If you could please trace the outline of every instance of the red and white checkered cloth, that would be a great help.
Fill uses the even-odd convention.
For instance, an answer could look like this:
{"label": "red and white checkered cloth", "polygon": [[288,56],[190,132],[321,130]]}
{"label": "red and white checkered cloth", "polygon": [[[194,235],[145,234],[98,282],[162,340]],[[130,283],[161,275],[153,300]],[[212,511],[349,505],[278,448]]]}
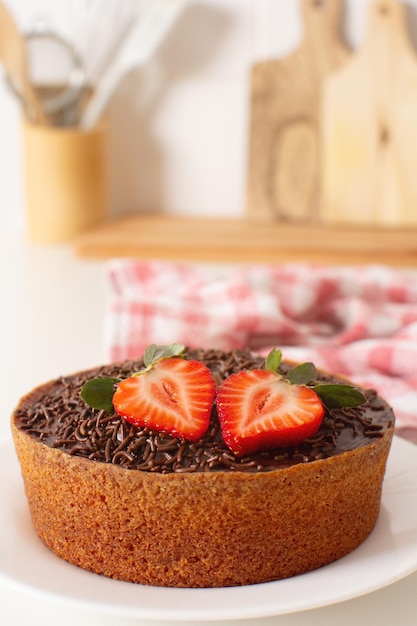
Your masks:
{"label": "red and white checkered cloth", "polygon": [[105,328],[106,349],[108,361],[139,357],[150,343],[165,344],[176,341],[192,347],[229,349],[249,347],[263,353],[273,346],[280,347],[285,358],[300,361],[313,361],[317,366],[349,376],[359,384],[376,388],[392,405],[397,415],[397,432],[414,439],[417,435],[417,272],[377,266],[331,268],[304,264],[223,266],[120,259],[109,262],[107,270],[109,297]]}

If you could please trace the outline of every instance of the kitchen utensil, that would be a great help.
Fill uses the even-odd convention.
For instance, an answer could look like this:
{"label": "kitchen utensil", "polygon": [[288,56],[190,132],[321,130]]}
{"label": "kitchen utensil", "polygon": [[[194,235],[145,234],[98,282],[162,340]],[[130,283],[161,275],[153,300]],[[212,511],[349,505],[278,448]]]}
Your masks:
{"label": "kitchen utensil", "polygon": [[151,57],[167,32],[184,7],[187,0],[151,0],[144,11],[133,24],[113,61],[96,87],[92,96],[86,107],[81,120],[81,127],[85,129],[93,127],[98,121],[119,82],[126,73],[148,61]]}
{"label": "kitchen utensil", "polygon": [[0,59],[4,66],[8,76],[14,85],[18,85],[23,100],[25,113],[28,119],[42,125],[46,125],[48,122],[47,117],[42,107],[36,92],[30,81],[28,69],[28,63],[26,43],[15,22],[13,17],[4,4],[0,2]]}
{"label": "kitchen utensil", "polygon": [[342,0],[301,0],[301,7],[304,24],[304,37],[298,49],[284,59],[265,60],[254,65],[251,78],[251,110],[248,176],[248,215],[305,221],[317,216],[320,195],[319,184],[319,166],[320,138],[318,129],[321,88],[324,78],[348,58],[349,52],[340,35],[340,27],[343,5]]}
{"label": "kitchen utensil", "polygon": [[369,6],[368,29],[364,43],[355,57],[344,67],[327,79],[324,88],[322,125],[323,133],[323,190],[322,219],[328,223],[405,224],[417,225],[417,178],[416,174],[417,148],[417,58],[406,32],[405,5],[393,0],[373,0]]}
{"label": "kitchen utensil", "polygon": [[[82,93],[86,85],[86,79],[83,61],[77,51],[71,43],[55,32],[43,21],[37,21],[31,29],[24,36],[30,64],[29,78],[42,103],[42,107],[54,125],[63,126],[73,125],[77,122],[79,114],[79,105]],[[18,97],[23,98],[20,84],[16,84],[13,77],[9,77],[9,85]]]}
{"label": "kitchen utensil", "polygon": [[55,91],[43,99],[43,106],[47,113],[52,114],[66,112],[72,119],[63,120],[63,125],[73,123],[75,106],[85,86],[86,78],[84,64],[80,55],[72,44],[57,33],[46,26],[42,28],[36,28],[26,36],[27,44],[31,62],[31,77],[34,85],[55,86]]}
{"label": "kitchen utensil", "polygon": [[106,0],[104,11],[102,0],[71,0],[71,41],[84,60],[87,81],[89,85],[97,85],[108,68],[125,38],[133,22],[140,12],[142,3],[137,0]]}

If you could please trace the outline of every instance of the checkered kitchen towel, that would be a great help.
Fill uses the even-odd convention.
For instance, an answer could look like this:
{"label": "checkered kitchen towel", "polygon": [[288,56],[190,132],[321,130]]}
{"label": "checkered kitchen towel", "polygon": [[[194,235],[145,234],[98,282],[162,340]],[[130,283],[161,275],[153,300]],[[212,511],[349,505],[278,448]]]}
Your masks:
{"label": "checkered kitchen towel", "polygon": [[249,347],[265,354],[273,345],[281,349],[285,358],[301,361],[310,360],[320,367],[347,375],[359,384],[376,388],[393,406],[397,416],[398,432],[415,439],[417,435],[417,272],[377,266],[331,268],[304,264],[221,266],[121,259],[110,261],[107,270],[109,298],[105,329],[106,348],[108,361],[139,357],[150,343],[166,344],[177,341],[189,346],[224,349]]}

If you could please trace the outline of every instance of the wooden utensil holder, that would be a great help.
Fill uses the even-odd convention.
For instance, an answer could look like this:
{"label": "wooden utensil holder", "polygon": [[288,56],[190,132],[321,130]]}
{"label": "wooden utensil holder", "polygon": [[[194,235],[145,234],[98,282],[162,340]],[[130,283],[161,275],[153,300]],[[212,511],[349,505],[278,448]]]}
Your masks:
{"label": "wooden utensil holder", "polygon": [[87,132],[72,128],[45,127],[24,122],[23,131],[23,138],[27,218],[27,232],[29,240],[36,243],[55,243],[68,241],[86,230],[103,222],[106,216],[108,201],[108,188],[106,139],[107,130],[104,124]]}

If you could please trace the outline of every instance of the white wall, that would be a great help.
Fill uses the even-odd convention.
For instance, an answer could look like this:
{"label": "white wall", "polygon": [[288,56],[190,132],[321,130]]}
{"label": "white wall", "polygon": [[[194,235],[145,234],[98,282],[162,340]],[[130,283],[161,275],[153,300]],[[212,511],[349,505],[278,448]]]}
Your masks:
{"label": "white wall", "polygon": [[[113,97],[109,111],[110,127],[110,165],[111,211],[113,215],[128,211],[161,210],[172,213],[198,215],[241,215],[244,210],[248,108],[248,71],[251,63],[262,58],[283,56],[296,47],[302,35],[298,0],[193,0],[180,18],[149,66],[126,77]],[[19,105],[0,80],[0,215],[2,227],[6,229],[21,229],[24,218],[23,182]],[[79,23],[81,2],[110,7],[111,0],[8,0],[8,4],[23,30],[31,27],[36,16],[45,15],[58,31],[73,39],[75,31],[81,44]],[[363,38],[368,0],[346,0],[345,37],[355,49]],[[414,41],[417,21],[417,0],[409,0],[409,21]],[[96,55],[100,37],[94,34],[89,36],[89,52]],[[140,9],[145,0],[136,0]]]}

